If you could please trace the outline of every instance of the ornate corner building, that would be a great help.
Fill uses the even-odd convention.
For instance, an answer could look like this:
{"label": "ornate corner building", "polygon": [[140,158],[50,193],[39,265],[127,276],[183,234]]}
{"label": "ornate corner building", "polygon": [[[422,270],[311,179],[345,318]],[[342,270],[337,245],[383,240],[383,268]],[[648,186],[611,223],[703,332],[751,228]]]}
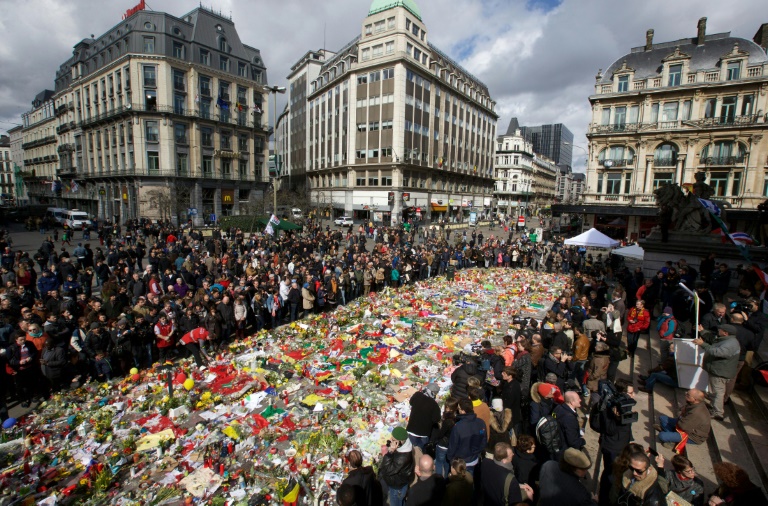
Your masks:
{"label": "ornate corner building", "polygon": [[661,43],[653,43],[653,30],[647,31],[646,45],[634,48],[596,76],[595,93],[588,98],[592,107],[592,119],[588,132],[589,152],[583,205],[559,205],[557,211],[584,214],[584,228],[595,227],[614,237],[643,238],[657,222],[654,190],[664,183],[693,184],[695,172],[704,171],[717,199],[728,202],[732,208],[727,214],[733,228],[746,231],[758,221],[756,207],[768,197],[768,139],[765,135],[768,106],[768,24],[762,24],[753,41],[731,36],[730,32],[706,35],[706,17],[699,20],[697,37]]}
{"label": "ornate corner building", "polygon": [[231,18],[200,7],[180,17],[161,12],[143,10],[143,3],[126,13],[125,19],[99,37],[86,38],[74,46],[73,55],[56,71],[55,90],[46,90],[35,98],[32,111],[24,115],[24,166],[21,171],[31,202],[83,209],[97,217],[122,221],[133,218],[180,219],[239,214],[241,205],[256,197],[266,186],[267,125],[266,70],[259,50],[242,43]]}
{"label": "ornate corner building", "polygon": [[346,214],[355,218],[386,222],[399,222],[413,216],[436,220],[466,219],[471,211],[490,213],[494,186],[493,159],[497,117],[493,101],[486,86],[428,41],[428,31],[414,0],[374,0],[361,26],[361,34],[335,53],[323,50],[308,52],[293,66],[288,78],[290,88],[287,113],[282,117],[286,125],[276,131],[290,136],[289,142],[278,142],[284,174],[291,174],[293,187],[302,184],[314,208],[324,208],[335,216]]}

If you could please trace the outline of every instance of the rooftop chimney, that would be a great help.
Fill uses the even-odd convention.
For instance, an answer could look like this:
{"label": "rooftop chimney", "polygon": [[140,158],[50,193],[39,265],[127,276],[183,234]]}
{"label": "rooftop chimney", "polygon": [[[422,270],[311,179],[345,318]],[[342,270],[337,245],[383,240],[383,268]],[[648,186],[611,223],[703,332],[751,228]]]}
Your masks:
{"label": "rooftop chimney", "polygon": [[652,49],[653,43],[654,30],[653,29],[649,29],[646,33],[646,40],[645,51],[648,51]]}
{"label": "rooftop chimney", "polygon": [[754,36],[753,41],[762,47],[764,51],[768,52],[768,23],[763,23]]}
{"label": "rooftop chimney", "polygon": [[705,41],[706,30],[706,26],[707,18],[703,17],[699,19],[698,24],[697,45],[703,45]]}

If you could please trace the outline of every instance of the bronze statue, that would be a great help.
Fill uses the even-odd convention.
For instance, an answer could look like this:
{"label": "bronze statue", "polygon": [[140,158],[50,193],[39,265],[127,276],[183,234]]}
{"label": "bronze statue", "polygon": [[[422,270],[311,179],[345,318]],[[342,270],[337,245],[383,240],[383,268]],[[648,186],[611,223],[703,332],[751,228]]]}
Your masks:
{"label": "bronze statue", "polygon": [[661,185],[654,191],[656,202],[660,209],[660,214],[666,224],[673,223],[672,230],[682,232],[708,233],[720,226],[712,219],[709,212],[701,203],[698,198],[709,200],[718,206],[721,210],[720,219],[725,220],[725,207],[731,204],[711,199],[715,192],[710,186],[705,183],[706,176],[705,172],[697,172],[694,177],[696,181],[691,187],[691,191],[683,191],[677,183]]}

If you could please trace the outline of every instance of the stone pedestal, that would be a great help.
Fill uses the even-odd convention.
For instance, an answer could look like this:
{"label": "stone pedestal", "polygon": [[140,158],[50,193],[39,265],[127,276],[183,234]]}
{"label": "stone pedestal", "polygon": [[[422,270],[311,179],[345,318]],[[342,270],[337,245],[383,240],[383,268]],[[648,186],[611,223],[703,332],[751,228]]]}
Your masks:
{"label": "stone pedestal", "polygon": [[[655,276],[656,272],[664,266],[666,261],[677,263],[682,257],[699,272],[701,261],[710,253],[715,252],[717,263],[725,262],[731,269],[742,263],[746,268],[750,263],[741,254],[738,248],[731,243],[723,243],[719,234],[709,234],[686,232],[670,232],[668,242],[661,242],[661,232],[655,228],[646,238],[639,241],[639,245],[644,249],[643,271],[646,277]],[[750,247],[749,252],[751,259],[762,267],[768,262],[768,248],[762,247]]]}

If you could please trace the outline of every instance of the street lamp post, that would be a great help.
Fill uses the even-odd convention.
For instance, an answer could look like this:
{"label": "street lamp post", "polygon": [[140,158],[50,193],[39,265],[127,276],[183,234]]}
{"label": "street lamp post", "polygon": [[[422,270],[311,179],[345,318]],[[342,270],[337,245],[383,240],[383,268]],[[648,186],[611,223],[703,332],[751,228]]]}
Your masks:
{"label": "street lamp post", "polygon": [[274,141],[273,146],[275,166],[275,173],[273,179],[273,214],[277,217],[277,208],[276,201],[277,185],[280,167],[279,166],[279,159],[277,155],[277,107],[276,102],[278,93],[284,94],[286,91],[286,87],[276,86],[265,86],[266,90],[273,94],[274,98],[273,103],[274,108],[273,111],[273,133]]}

